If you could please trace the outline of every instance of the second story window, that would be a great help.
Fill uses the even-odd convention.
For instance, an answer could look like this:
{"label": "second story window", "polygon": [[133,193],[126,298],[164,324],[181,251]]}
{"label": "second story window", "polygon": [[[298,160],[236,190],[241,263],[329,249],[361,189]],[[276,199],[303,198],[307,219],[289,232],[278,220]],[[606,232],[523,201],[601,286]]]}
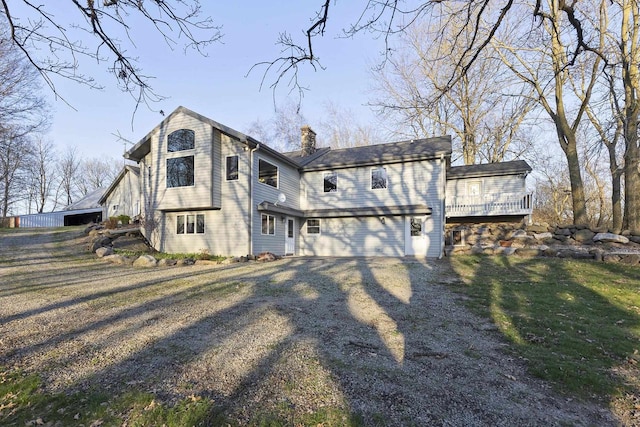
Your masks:
{"label": "second story window", "polygon": [[371,168],[371,189],[386,189],[388,184],[387,179],[387,175],[386,168],[382,167]]}
{"label": "second story window", "polygon": [[278,167],[264,160],[260,159],[259,162],[259,169],[258,178],[259,182],[269,185],[273,187],[278,188]]}
{"label": "second story window", "polygon": [[326,193],[331,192],[337,192],[338,186],[338,177],[337,172],[325,172],[323,175],[324,188],[324,192]]}
{"label": "second story window", "polygon": [[238,180],[239,176],[238,171],[238,155],[232,156],[226,156],[226,181]]}
{"label": "second story window", "polygon": [[188,156],[184,157],[170,158],[166,160],[166,184],[167,188],[193,186],[194,184],[194,156]]}
{"label": "second story window", "polygon": [[167,142],[167,152],[174,152],[188,150],[195,148],[195,133],[193,130],[185,129],[180,129],[175,131],[168,135]]}

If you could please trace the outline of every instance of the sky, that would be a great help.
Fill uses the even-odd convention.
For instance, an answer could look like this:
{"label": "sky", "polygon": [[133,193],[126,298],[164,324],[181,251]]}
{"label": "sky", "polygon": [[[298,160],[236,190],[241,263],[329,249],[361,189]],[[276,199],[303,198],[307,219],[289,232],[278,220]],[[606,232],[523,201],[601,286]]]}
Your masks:
{"label": "sky", "polygon": [[[49,98],[52,109],[52,125],[47,137],[60,149],[76,147],[82,157],[121,157],[125,145],[116,135],[135,143],[164,119],[157,110],[168,114],[180,105],[186,107],[234,129],[246,132],[256,120],[267,121],[274,113],[274,94],[268,85],[274,81],[270,75],[260,91],[263,69],[259,68],[247,75],[253,64],[279,57],[280,48],[276,43],[279,32],[286,31],[303,41],[303,29],[307,28],[320,1],[293,2],[277,1],[212,2],[202,1],[203,15],[211,16],[216,24],[222,26],[223,39],[207,48],[205,57],[193,51],[185,53],[181,46],[170,49],[159,34],[138,21],[131,21],[134,46],[127,46],[129,55],[136,57],[144,73],[152,76],[151,85],[155,91],[168,98],[152,106],[155,112],[142,105],[133,116],[135,102],[130,95],[118,91],[115,79],[106,71],[110,63],[97,64],[93,61],[81,61],[79,71],[94,76],[106,89],[99,91],[62,79],[55,79],[56,89],[64,99],[55,99],[46,85],[43,89]],[[324,38],[315,41],[314,49],[325,69],[316,71],[304,64],[300,74],[301,82],[308,88],[302,102],[302,112],[312,126],[321,120],[326,103],[331,102],[341,108],[350,110],[361,124],[374,123],[375,115],[366,105],[372,84],[369,70],[380,56],[382,42],[367,34],[348,39],[339,38],[341,31],[357,19],[364,3],[358,2],[333,4]],[[288,88],[282,84],[276,91],[276,104],[286,101]]]}

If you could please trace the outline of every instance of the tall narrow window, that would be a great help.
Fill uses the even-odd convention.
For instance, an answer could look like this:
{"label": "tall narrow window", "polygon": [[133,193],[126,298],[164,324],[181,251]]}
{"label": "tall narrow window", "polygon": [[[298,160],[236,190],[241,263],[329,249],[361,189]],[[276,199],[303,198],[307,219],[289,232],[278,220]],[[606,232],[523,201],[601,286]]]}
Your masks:
{"label": "tall narrow window", "polygon": [[371,189],[387,189],[387,175],[386,168],[382,167],[371,168]]}
{"label": "tall narrow window", "polygon": [[184,218],[185,220],[184,215],[179,215],[175,218],[177,218],[177,224],[176,233],[179,234],[184,234],[185,229]]}
{"label": "tall narrow window", "polygon": [[197,215],[196,216],[196,233],[201,234],[205,232],[205,217],[203,214],[199,214]]}
{"label": "tall narrow window", "polygon": [[187,150],[194,149],[195,145],[195,133],[193,130],[185,129],[180,129],[175,131],[168,135],[167,140],[167,152],[174,152]]}
{"label": "tall narrow window", "polygon": [[194,186],[194,156],[188,156],[184,157],[172,158],[167,159],[166,166],[167,164],[166,182],[167,188],[190,186]]}
{"label": "tall narrow window", "polygon": [[239,175],[238,172],[238,155],[232,156],[226,156],[226,180],[229,181],[234,180],[238,180]]}
{"label": "tall narrow window", "polygon": [[260,182],[273,187],[278,188],[278,167],[264,160],[260,159],[259,162],[259,171],[258,178],[259,182]]}
{"label": "tall narrow window", "polygon": [[320,219],[308,219],[307,222],[307,234],[320,234]]}
{"label": "tall narrow window", "polygon": [[324,190],[325,193],[330,192],[337,192],[338,184],[338,177],[337,172],[326,172],[323,174]]}
{"label": "tall narrow window", "polygon": [[263,214],[262,215],[262,225],[261,234],[266,235],[275,235],[275,217],[271,215]]}
{"label": "tall narrow window", "polygon": [[195,215],[187,215],[187,228],[186,230],[187,234],[193,234],[195,231]]}

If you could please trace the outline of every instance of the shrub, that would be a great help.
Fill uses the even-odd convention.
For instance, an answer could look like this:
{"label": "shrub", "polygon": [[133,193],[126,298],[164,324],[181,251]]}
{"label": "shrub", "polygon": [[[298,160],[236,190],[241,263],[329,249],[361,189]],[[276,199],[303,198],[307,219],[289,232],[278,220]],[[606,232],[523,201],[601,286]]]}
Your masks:
{"label": "shrub", "polygon": [[120,216],[116,217],[117,221],[118,221],[123,225],[127,225],[129,224],[131,219],[130,216],[126,215],[118,215]]}
{"label": "shrub", "polygon": [[108,220],[104,221],[104,224],[105,228],[109,229],[113,229],[117,228],[118,222],[118,218],[116,217],[109,217]]}

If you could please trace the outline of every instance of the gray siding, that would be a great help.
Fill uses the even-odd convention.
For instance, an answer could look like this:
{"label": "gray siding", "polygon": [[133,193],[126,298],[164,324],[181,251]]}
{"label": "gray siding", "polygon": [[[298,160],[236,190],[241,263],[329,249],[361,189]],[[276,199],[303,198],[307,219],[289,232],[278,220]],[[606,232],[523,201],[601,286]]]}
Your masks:
{"label": "gray siding", "polygon": [[300,230],[300,254],[308,256],[403,256],[405,253],[404,216],[386,217],[384,225],[378,217],[327,218],[321,219],[321,234],[308,234],[305,221]]}
{"label": "gray siding", "polygon": [[507,175],[505,176],[498,176],[473,178],[453,179],[447,180],[446,195],[448,201],[455,197],[467,195],[467,185],[471,182],[481,182],[482,194],[526,193],[525,178],[514,175]]}
{"label": "gray siding", "polygon": [[138,176],[127,170],[121,180],[108,197],[105,204],[106,216],[110,217],[122,215],[127,215],[133,218],[141,213],[141,204],[140,185]]}
{"label": "gray siding", "polygon": [[[371,167],[337,169],[338,177],[338,191],[333,193],[323,193],[323,171],[304,173],[301,180],[301,205],[303,209],[349,208],[355,207],[416,205],[425,204],[433,210],[427,222],[427,245],[426,256],[438,258],[441,254],[441,247],[443,224],[442,216],[444,173],[444,162],[436,160],[385,165],[388,178],[387,189],[371,189]],[[397,256],[405,254],[407,217],[403,216],[386,217],[384,225],[378,217],[348,218],[321,218],[322,235],[307,235],[306,225],[302,224],[300,235],[300,253],[304,255],[382,255]]]}
{"label": "gray siding", "polygon": [[[213,168],[214,180],[220,180],[220,190],[218,196],[221,210],[167,212],[164,216],[163,225],[163,232],[162,251],[176,253],[196,253],[206,249],[211,255],[236,256],[249,254],[249,154],[243,149],[244,145],[230,137],[217,132],[214,141],[220,141],[214,145],[214,161]],[[188,214],[205,214],[205,234],[176,234],[176,216]],[[232,155],[238,155],[238,180],[226,181],[226,157]]]}
{"label": "gray siding", "polygon": [[[151,139],[151,153],[153,157],[151,178],[152,198],[152,205],[155,209],[164,210],[172,210],[184,208],[202,208],[217,207],[213,194],[219,191],[220,178],[220,171],[213,167],[216,152],[215,145],[219,145],[219,132],[215,136],[211,126],[181,112],[172,119],[165,127],[156,130]],[[189,187],[181,187],[167,188],[166,179],[166,166],[168,158],[176,158],[194,155],[194,185]],[[176,152],[167,152],[167,136],[178,129],[189,129],[195,131],[195,149]]]}
{"label": "gray siding", "polygon": [[[280,255],[285,254],[285,241],[286,225],[279,214],[273,214],[276,220],[275,235],[262,235],[261,230],[261,213],[257,209],[257,205],[264,201],[274,203],[278,201],[278,197],[280,193],[286,195],[286,201],[277,205],[298,209],[300,208],[300,176],[298,170],[274,158],[267,153],[259,151],[254,152],[253,173],[253,189],[254,197],[252,209],[253,209],[253,253],[256,254],[267,251]],[[279,175],[277,188],[258,182],[258,169],[259,159],[265,160],[277,166]]]}

